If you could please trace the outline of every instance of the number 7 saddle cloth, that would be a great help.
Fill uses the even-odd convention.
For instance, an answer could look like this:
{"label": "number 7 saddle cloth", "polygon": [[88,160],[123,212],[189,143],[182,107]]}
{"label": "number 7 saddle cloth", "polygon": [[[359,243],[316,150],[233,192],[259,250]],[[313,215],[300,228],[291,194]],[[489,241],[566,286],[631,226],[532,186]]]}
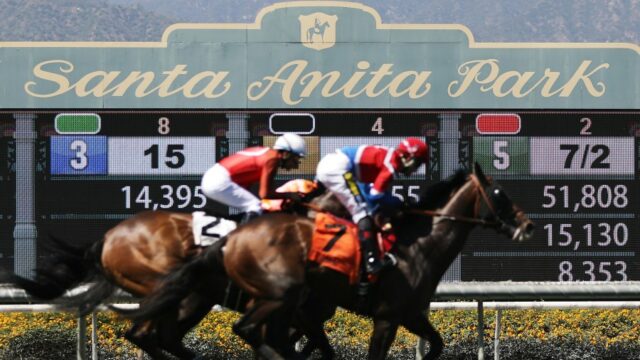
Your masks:
{"label": "number 7 saddle cloth", "polygon": [[[357,226],[351,222],[327,213],[318,213],[315,219],[315,229],[308,254],[308,260],[316,263],[321,266],[335,270],[348,276],[350,284],[356,284],[360,278],[361,262],[362,258]],[[395,235],[392,231],[384,230],[377,235],[379,248],[381,255],[391,250],[397,240]],[[375,282],[375,279],[369,279]]]}
{"label": "number 7 saddle cloth", "polygon": [[361,260],[357,226],[351,222],[337,217],[327,213],[318,213],[315,219],[315,229],[308,254],[308,260],[316,263],[321,266],[326,267],[347,275],[351,284],[355,284],[358,280]]}

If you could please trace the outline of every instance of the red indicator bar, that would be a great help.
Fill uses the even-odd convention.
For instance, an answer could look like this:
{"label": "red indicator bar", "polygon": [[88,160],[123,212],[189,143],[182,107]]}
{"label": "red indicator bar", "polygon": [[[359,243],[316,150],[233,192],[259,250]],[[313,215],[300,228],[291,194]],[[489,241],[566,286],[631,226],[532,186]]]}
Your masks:
{"label": "red indicator bar", "polygon": [[476,130],[481,134],[519,134],[521,127],[521,117],[517,114],[479,114],[476,119]]}

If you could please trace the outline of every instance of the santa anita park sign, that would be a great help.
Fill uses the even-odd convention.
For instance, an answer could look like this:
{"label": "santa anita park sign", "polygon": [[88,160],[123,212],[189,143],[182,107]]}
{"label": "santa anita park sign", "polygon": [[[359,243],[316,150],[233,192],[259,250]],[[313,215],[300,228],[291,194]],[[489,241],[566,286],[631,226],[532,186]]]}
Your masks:
{"label": "santa anita park sign", "polygon": [[400,109],[453,108],[640,109],[640,47],[634,44],[616,43],[478,43],[464,25],[386,24],[374,9],[357,3],[319,1],[278,3],[260,10],[253,24],[177,24],[169,27],[158,42],[0,42],[0,66],[3,82],[0,106],[6,109],[59,108],[204,108],[210,109],[277,108],[391,108]]}

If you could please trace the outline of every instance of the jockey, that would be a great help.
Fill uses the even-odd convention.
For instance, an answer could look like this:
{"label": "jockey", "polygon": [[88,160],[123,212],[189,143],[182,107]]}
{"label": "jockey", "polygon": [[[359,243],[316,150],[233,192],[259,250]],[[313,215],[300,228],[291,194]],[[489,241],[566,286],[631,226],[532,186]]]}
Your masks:
{"label": "jockey", "polygon": [[[300,158],[305,156],[306,150],[306,144],[303,138],[293,133],[287,133],[278,137],[272,148],[260,146],[247,148],[223,159],[207,170],[202,179],[201,185],[204,195],[211,199],[231,207],[235,207],[245,213],[242,223],[258,216],[262,213],[261,199],[290,199],[296,201],[300,199],[296,192],[282,193],[274,191],[274,178],[279,168],[287,169],[295,169],[299,167]],[[246,189],[255,183],[259,183],[259,198]]]}
{"label": "jockey", "polygon": [[[371,205],[389,196],[387,191],[397,171],[407,176],[415,172],[422,163],[427,163],[429,159],[428,146],[422,141],[416,138],[410,137],[403,140],[396,149],[380,146],[363,145],[343,148],[322,158],[317,167],[317,180],[336,196],[340,201],[351,213],[353,222],[358,225],[358,234],[365,258],[365,269],[368,274],[375,274],[384,266],[380,260],[377,242],[377,238],[372,217],[374,209]],[[369,186],[358,186],[357,182],[371,185]],[[363,189],[370,193],[362,194]]]}

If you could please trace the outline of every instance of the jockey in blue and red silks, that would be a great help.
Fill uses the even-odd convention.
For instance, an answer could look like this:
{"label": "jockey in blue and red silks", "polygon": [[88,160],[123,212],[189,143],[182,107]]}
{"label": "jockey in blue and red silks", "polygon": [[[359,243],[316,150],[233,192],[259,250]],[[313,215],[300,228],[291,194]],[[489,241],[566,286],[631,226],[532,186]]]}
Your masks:
{"label": "jockey in blue and red silks", "polygon": [[[382,268],[377,243],[377,235],[375,231],[372,216],[375,211],[372,205],[390,196],[388,190],[393,179],[398,172],[408,176],[417,170],[420,165],[429,161],[428,145],[416,138],[411,137],[402,141],[397,148],[365,145],[342,148],[323,157],[317,166],[317,180],[333,193],[348,210],[352,216],[352,221],[358,225],[359,238],[364,255],[365,271],[370,274],[375,274]],[[360,193],[364,189],[370,189],[368,194]],[[371,186],[358,186],[358,182],[363,184]]]}

